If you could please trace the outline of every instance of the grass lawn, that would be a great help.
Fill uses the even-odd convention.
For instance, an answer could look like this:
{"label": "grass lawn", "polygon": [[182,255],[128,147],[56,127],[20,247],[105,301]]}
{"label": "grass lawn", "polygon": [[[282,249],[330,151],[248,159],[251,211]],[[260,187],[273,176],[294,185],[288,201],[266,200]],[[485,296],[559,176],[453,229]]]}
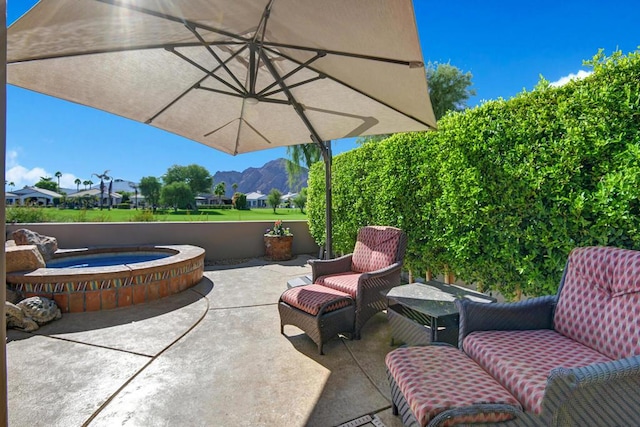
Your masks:
{"label": "grass lawn", "polygon": [[[194,212],[180,210],[176,212],[169,210],[153,215],[149,211],[113,209],[109,210],[105,209],[101,210],[97,209],[83,210],[48,208],[7,208],[7,222],[14,220],[18,222],[126,222],[149,221],[178,221],[182,222],[201,221],[233,221],[292,220],[307,220],[307,213],[301,213],[299,209],[291,209],[285,208],[277,209],[275,214],[271,208],[244,210],[235,210],[205,209]],[[23,215],[18,212],[12,216],[12,209],[23,209]]]}

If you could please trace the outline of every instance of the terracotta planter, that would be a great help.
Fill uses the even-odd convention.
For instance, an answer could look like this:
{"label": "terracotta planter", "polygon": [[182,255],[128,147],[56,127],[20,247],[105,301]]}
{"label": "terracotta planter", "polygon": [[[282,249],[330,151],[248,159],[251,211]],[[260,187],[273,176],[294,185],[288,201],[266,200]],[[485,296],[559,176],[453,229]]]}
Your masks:
{"label": "terracotta planter", "polygon": [[273,261],[284,261],[292,258],[292,248],[293,236],[272,236],[264,235],[265,253],[265,259]]}

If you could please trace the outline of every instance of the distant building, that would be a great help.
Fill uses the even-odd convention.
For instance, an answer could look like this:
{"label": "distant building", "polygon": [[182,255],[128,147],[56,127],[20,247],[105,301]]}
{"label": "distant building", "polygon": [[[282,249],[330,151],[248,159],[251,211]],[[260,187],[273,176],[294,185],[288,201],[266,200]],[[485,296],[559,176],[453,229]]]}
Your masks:
{"label": "distant building", "polygon": [[53,191],[35,187],[25,187],[22,189],[16,190],[11,193],[7,193],[13,195],[13,204],[47,206],[54,205],[54,199],[59,199],[63,197],[63,195]]}
{"label": "distant building", "polygon": [[[96,188],[92,188],[87,190],[83,190],[67,195],[67,199],[73,201],[79,201],[83,199],[93,199],[97,200],[96,206],[100,206],[100,202],[99,202],[101,194],[100,190]],[[109,194],[106,190],[103,194],[103,201],[102,206],[109,206],[109,196],[111,197],[111,206],[115,206],[122,202],[122,196],[118,193],[113,192]]]}
{"label": "distant building", "polygon": [[267,195],[266,195],[258,191],[257,192],[253,192],[246,194],[247,204],[248,208],[262,208],[267,207]]}

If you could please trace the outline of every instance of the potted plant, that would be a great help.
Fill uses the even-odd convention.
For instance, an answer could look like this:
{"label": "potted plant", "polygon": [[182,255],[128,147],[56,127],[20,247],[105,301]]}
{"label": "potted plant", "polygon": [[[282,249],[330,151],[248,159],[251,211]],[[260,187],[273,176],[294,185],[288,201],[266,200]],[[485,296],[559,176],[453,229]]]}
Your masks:
{"label": "potted plant", "polygon": [[281,220],[276,220],[272,229],[268,229],[264,235],[265,253],[265,259],[273,261],[282,261],[292,259],[292,250],[293,234],[291,233],[289,228],[284,228]]}

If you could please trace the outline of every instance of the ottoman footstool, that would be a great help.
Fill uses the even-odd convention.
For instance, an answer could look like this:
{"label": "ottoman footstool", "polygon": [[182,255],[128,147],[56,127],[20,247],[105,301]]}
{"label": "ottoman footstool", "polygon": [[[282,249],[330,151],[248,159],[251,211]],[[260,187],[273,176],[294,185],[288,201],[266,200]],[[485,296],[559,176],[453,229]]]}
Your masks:
{"label": "ottoman footstool", "polygon": [[294,287],[285,291],[281,296],[278,303],[281,325],[281,334],[284,334],[284,325],[293,325],[301,329],[317,344],[319,353],[323,355],[323,344],[340,333],[353,333],[355,317],[355,303],[349,294],[319,285],[312,284],[310,285]]}
{"label": "ottoman footstool", "polygon": [[394,415],[401,415],[405,426],[420,426],[453,425],[463,423],[490,423],[504,421],[514,418],[514,414],[523,412],[519,401],[503,387],[490,375],[461,351],[450,345],[435,345],[399,348],[387,354],[385,361],[391,388]]}

